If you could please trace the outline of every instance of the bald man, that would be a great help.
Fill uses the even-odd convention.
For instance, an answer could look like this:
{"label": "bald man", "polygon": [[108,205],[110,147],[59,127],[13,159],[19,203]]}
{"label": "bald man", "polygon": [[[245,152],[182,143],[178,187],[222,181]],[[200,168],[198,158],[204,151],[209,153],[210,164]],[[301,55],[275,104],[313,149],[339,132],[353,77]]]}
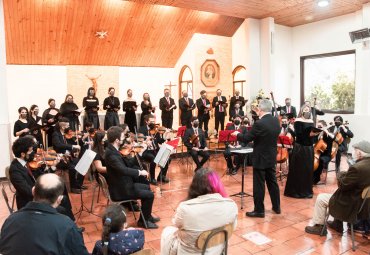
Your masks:
{"label": "bald man", "polygon": [[3,224],[0,236],[0,254],[8,255],[9,254],[16,254],[20,255],[25,254],[89,254],[84,244],[82,236],[74,222],[68,217],[58,213],[56,209],[60,204],[63,198],[64,184],[60,177],[54,174],[44,174],[38,178],[32,190],[34,201],[28,203],[25,207],[9,216]]}

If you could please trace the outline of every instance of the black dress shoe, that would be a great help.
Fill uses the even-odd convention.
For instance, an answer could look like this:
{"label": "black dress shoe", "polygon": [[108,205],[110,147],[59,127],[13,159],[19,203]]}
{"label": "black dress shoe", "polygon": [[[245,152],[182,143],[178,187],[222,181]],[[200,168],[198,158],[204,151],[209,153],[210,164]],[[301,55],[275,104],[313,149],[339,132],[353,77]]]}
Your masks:
{"label": "black dress shoe", "polygon": [[261,213],[254,211],[250,212],[246,212],[246,216],[250,217],[254,217],[263,218],[265,217],[265,213]]}
{"label": "black dress shoe", "polygon": [[151,179],[150,182],[150,184],[154,185],[158,185],[157,180],[155,179]]}
{"label": "black dress shoe", "polygon": [[281,214],[281,209],[280,208],[276,209],[272,208],[273,212],[275,212],[277,214]]}
{"label": "black dress shoe", "polygon": [[[150,221],[146,221],[146,225],[147,225],[146,229],[157,229],[158,227],[159,226],[154,223]],[[145,225],[143,221],[138,221],[137,223],[138,227],[145,228]]]}
{"label": "black dress shoe", "polygon": [[168,183],[169,183],[170,180],[168,178],[164,177],[158,177],[157,180],[157,182]]}
{"label": "black dress shoe", "polygon": [[154,217],[152,216],[147,220],[153,223],[156,223],[160,221],[160,218],[158,217]]}

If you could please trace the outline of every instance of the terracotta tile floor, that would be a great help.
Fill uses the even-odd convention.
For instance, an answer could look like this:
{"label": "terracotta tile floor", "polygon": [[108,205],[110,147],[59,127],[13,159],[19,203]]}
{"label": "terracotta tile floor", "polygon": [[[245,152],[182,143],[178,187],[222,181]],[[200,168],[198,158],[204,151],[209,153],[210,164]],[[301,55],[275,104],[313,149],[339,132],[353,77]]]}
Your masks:
{"label": "terracotta tile floor", "polygon": [[[327,184],[314,187],[315,198],[301,200],[281,196],[281,203],[282,215],[272,214],[270,200],[267,190],[265,199],[266,215],[264,219],[247,218],[244,213],[253,209],[253,201],[251,197],[244,198],[245,209],[240,210],[240,198],[232,197],[239,206],[238,225],[229,243],[229,254],[233,255],[256,254],[334,254],[370,254],[370,241],[356,235],[356,243],[358,247],[356,252],[352,252],[350,235],[345,232],[342,236],[330,230],[326,238],[304,233],[304,228],[309,222],[312,215],[314,203],[318,194],[325,192],[333,192],[336,188],[335,173],[329,172]],[[186,197],[187,190],[193,174],[193,166],[187,168],[185,163],[178,160],[172,160],[169,172],[170,184],[163,185],[163,194],[160,193],[159,187],[151,186],[156,195],[153,210],[154,214],[161,217],[158,230],[145,230],[145,247],[154,249],[159,255],[160,245],[160,235],[164,227],[171,224],[171,219],[179,202]],[[82,216],[78,219],[77,224],[85,227],[84,238],[87,247],[90,252],[96,242],[100,237],[102,227],[100,219],[83,211]],[[241,175],[240,170],[237,175],[232,177],[226,175],[221,178],[229,194],[238,193],[241,188]],[[243,233],[258,231],[269,237],[273,241],[265,245],[259,246],[242,238]],[[223,156],[209,163],[209,167],[216,170],[222,176],[226,166]],[[83,193],[83,199],[86,206],[90,209],[94,184],[86,180],[89,189]],[[93,212],[100,215],[106,206],[107,199],[101,194],[100,201],[96,204],[96,196]],[[247,193],[252,193],[252,169],[248,168],[245,177],[245,189]],[[0,203],[0,226],[9,214],[1,198]],[[70,194],[75,212],[80,206],[80,195]],[[135,226],[134,216],[129,212],[128,217],[129,225]],[[285,180],[279,182],[281,195],[285,185]],[[346,167],[344,159],[342,168]]]}

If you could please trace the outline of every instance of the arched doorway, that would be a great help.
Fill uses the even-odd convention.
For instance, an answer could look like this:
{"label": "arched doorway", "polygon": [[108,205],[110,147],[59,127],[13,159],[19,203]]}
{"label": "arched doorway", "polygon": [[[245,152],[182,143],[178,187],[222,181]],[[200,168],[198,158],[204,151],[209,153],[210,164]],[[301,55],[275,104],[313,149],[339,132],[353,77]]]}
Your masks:
{"label": "arched doorway", "polygon": [[247,87],[245,83],[246,83],[247,74],[246,69],[244,66],[238,65],[240,66],[235,67],[235,68],[232,73],[233,77],[233,95],[237,89],[238,90],[240,91],[240,95],[244,97],[245,99],[247,96]]}
{"label": "arched doorway", "polygon": [[[179,92],[178,90],[179,96],[179,100],[182,96],[182,91],[187,91],[188,95],[188,97],[194,99],[193,96],[193,76],[191,70],[189,66],[186,65],[182,67],[182,68],[179,75]],[[180,117],[182,116],[179,113],[179,123],[181,123]]]}

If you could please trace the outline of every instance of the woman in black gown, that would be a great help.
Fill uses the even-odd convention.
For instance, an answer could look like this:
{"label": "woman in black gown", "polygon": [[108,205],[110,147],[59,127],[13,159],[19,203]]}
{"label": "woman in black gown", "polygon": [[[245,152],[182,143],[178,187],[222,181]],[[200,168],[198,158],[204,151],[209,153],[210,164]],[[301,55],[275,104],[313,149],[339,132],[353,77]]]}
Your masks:
{"label": "woman in black gown", "polygon": [[20,107],[18,110],[19,115],[19,119],[14,123],[13,135],[16,137],[22,137],[26,135],[30,134],[29,124],[28,117],[28,109],[25,107]]}
{"label": "woman in black gown", "polygon": [[132,98],[132,94],[133,94],[131,89],[128,89],[127,92],[127,99],[125,99],[123,103],[122,110],[126,113],[125,116],[124,123],[127,124],[131,132],[135,132],[135,128],[137,127],[136,116],[137,105],[136,101]]}
{"label": "woman in black gown", "polygon": [[147,115],[155,112],[155,107],[153,107],[151,102],[150,97],[148,93],[144,93],[143,96],[143,101],[141,103],[141,107],[142,111],[140,121],[140,126],[146,125],[145,124],[144,119],[145,115]]}
{"label": "woman in black gown", "polygon": [[313,141],[313,137],[318,134],[311,131],[314,126],[313,121],[311,118],[311,109],[307,106],[303,106],[298,117],[295,121],[294,126],[294,130],[296,135],[294,147],[290,156],[289,163],[289,171],[284,194],[286,196],[297,198],[313,198],[313,193],[312,187],[313,185],[313,164],[314,160]]}
{"label": "woman in black gown", "polygon": [[45,147],[51,147],[52,145],[52,135],[54,131],[54,128],[60,116],[60,111],[54,106],[56,106],[55,99],[51,98],[48,101],[49,108],[44,111],[42,115],[42,121],[43,125],[47,125],[45,129],[47,134],[47,144],[45,144]]}
{"label": "woman in black gown", "polygon": [[60,108],[60,112],[64,118],[65,117],[68,118],[70,126],[70,128],[74,131],[79,130],[79,124],[80,126],[79,118],[80,112],[78,111],[78,107],[73,101],[73,97],[71,94],[67,94],[65,100],[64,104],[63,102]]}
{"label": "woman in black gown", "polygon": [[83,130],[85,130],[85,122],[89,121],[89,122],[93,123],[93,128],[98,129],[100,128],[100,124],[98,115],[99,105],[99,101],[97,97],[96,96],[96,92],[94,88],[90,87],[87,92],[87,96],[83,98],[83,106],[85,109],[85,114],[83,126]]}
{"label": "woman in black gown", "polygon": [[42,117],[38,116],[39,110],[38,106],[34,104],[30,107],[29,114],[30,112],[29,121],[29,126],[31,130],[31,134],[35,137],[39,145],[43,144],[42,136],[41,131],[41,127],[42,123],[41,118]]}

